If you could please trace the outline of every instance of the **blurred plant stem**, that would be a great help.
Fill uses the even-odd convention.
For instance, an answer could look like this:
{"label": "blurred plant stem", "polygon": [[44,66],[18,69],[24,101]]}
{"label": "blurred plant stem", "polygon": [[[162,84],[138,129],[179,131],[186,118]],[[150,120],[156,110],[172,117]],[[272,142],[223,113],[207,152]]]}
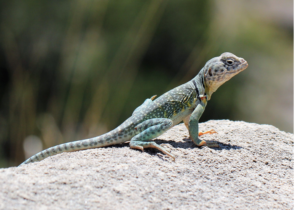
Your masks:
{"label": "blurred plant stem", "polygon": [[292,1],[268,0],[257,1],[237,0],[204,0],[200,1],[188,0],[182,1],[152,0],[138,1],[132,0],[120,1],[108,0],[42,1],[38,0],[22,1],[0,1],[0,163],[0,167],[18,164],[24,160],[23,140],[33,138],[43,142],[43,149],[62,143],[100,135],[116,127],[131,115],[134,109],[152,95],[160,95],[194,77],[208,60],[226,51],[245,58],[249,64],[248,69],[224,85],[215,93],[200,120],[219,119],[241,120],[274,125],[283,130],[291,132],[293,125],[293,73],[293,28]]}

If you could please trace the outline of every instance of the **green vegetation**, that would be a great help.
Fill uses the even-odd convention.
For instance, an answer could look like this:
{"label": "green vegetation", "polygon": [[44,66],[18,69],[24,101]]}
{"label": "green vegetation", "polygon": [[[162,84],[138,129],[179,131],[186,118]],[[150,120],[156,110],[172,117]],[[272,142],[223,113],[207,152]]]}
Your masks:
{"label": "green vegetation", "polygon": [[146,99],[155,94],[159,95],[195,76],[207,60],[224,52],[228,51],[245,58],[249,64],[249,68],[240,75],[233,79],[214,94],[201,121],[212,119],[225,119],[251,121],[276,125],[281,129],[292,132],[293,99],[292,74],[293,48],[292,25],[282,24],[275,20],[271,20],[250,10],[244,0],[240,3],[223,5],[222,1],[203,0],[199,1],[188,0],[182,1],[154,0],[137,1],[129,0],[123,1],[93,0],[77,1],[45,1],[35,0],[19,1],[13,0],[0,3],[0,129],[0,167],[16,165],[24,160],[23,140],[33,134],[41,139],[45,148],[61,143],[99,135],[115,127],[131,115],[132,111]]}

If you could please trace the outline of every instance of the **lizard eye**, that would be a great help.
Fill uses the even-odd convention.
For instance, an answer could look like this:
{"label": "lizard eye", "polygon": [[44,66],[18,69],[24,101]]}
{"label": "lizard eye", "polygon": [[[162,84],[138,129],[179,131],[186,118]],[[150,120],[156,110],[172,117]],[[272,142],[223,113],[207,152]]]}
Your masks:
{"label": "lizard eye", "polygon": [[232,59],[228,59],[227,61],[226,59],[226,63],[229,65],[233,65],[234,61]]}

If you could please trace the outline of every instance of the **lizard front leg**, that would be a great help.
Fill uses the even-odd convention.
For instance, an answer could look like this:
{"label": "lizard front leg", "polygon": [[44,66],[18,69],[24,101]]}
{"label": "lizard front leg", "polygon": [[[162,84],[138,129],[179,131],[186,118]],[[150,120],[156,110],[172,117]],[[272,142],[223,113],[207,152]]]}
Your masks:
{"label": "lizard front leg", "polygon": [[[217,143],[209,141],[206,141],[199,139],[198,134],[199,136],[198,129],[198,122],[204,111],[204,107],[200,104],[197,105],[197,106],[190,116],[188,116],[185,120],[184,118],[184,122],[187,127],[188,128],[191,140],[193,141],[195,145],[199,146],[218,147],[220,146]],[[212,131],[210,131],[206,133],[212,133]],[[188,127],[187,124],[187,120],[189,120],[188,123]]]}
{"label": "lizard front leg", "polygon": [[[183,120],[184,123],[188,131],[189,129],[189,123],[191,114],[189,115],[185,118]],[[211,129],[211,130],[203,132],[199,132],[198,135],[199,136],[206,134],[211,134],[218,133],[213,129]]]}

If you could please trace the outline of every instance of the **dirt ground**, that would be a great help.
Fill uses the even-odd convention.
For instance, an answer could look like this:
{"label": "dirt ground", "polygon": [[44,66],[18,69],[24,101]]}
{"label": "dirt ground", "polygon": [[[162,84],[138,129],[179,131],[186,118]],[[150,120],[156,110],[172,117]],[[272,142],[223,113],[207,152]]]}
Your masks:
{"label": "dirt ground", "polygon": [[200,148],[195,146],[188,137],[188,133],[183,124],[176,126],[155,140],[158,143],[169,149],[177,157],[175,161],[155,149],[147,149],[143,152],[136,150],[130,149],[128,143],[116,146],[59,154],[36,163],[4,169],[0,169],[0,209],[122,209],[263,209],[293,209],[294,195],[294,164],[293,149],[294,145],[293,134],[281,131],[273,126],[226,120],[218,120],[199,124],[200,131],[214,129],[219,133],[200,137],[206,140],[218,141],[221,148],[215,149],[204,147]]}

